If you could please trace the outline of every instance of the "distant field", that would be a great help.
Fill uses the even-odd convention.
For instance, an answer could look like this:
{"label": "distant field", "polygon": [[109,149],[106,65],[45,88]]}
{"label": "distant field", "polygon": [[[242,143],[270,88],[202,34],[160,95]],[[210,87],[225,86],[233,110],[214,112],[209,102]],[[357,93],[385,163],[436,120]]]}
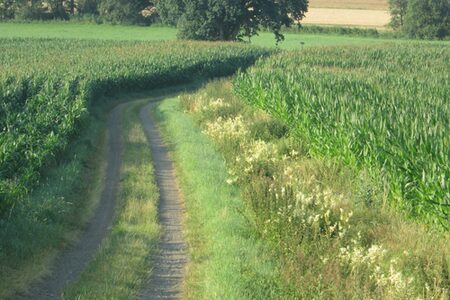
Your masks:
{"label": "distant field", "polygon": [[[366,37],[336,35],[292,33],[285,33],[285,40],[278,47],[282,49],[292,50],[320,46],[340,46],[363,45],[373,45],[378,44],[398,42],[398,41],[389,39]],[[252,43],[259,46],[268,47],[274,47],[275,45],[273,34],[264,32],[252,39]]]}
{"label": "distant field", "polygon": [[390,21],[390,15],[388,11],[379,10],[357,9],[329,8],[310,8],[306,15],[306,16],[302,23],[304,24],[327,25],[355,26],[362,27],[372,27],[381,28],[387,25]]}
{"label": "distant field", "polygon": [[[10,23],[0,23],[0,38],[26,37],[41,38],[67,38],[90,39],[115,40],[136,40],[145,41],[172,40],[176,39],[176,29],[164,27],[149,27],[110,25],[59,23],[32,23],[28,24]],[[320,46],[367,44],[383,43],[390,40],[374,38],[341,36],[310,34],[298,34],[286,33],[284,42],[280,44],[280,48],[287,49],[299,49],[302,41],[305,47]],[[259,46],[270,47],[275,47],[275,41],[272,33],[263,32],[258,36],[252,38],[252,43]]]}
{"label": "distant field", "polygon": [[302,23],[307,24],[345,26],[382,28],[390,22],[390,15],[388,11],[388,0],[310,0],[309,3],[310,8],[305,18]]}
{"label": "distant field", "polygon": [[30,37],[35,38],[73,38],[90,39],[113,40],[132,40],[147,41],[172,40],[176,38],[176,28],[160,27],[126,26],[122,25],[107,25],[85,24],[81,24],[61,22],[37,22],[35,23],[0,23],[0,38],[15,38],[17,37],[26,38]]}
{"label": "distant field", "polygon": [[[114,25],[79,24],[58,22],[48,23],[0,23],[0,38],[54,38],[77,39],[114,40],[130,40],[147,41],[170,40],[176,39],[176,29],[165,27],[146,27]],[[278,47],[282,49],[298,49],[319,46],[371,45],[389,43],[404,43],[408,40],[395,40],[382,38],[321,34],[289,33],[285,33],[285,39]],[[275,47],[274,34],[267,32],[262,32],[257,36],[253,37],[251,40],[254,45],[265,47]],[[420,41],[420,43],[450,44],[448,42],[440,41]]]}
{"label": "distant field", "polygon": [[388,0],[309,0],[309,4],[311,8],[328,8],[351,9],[356,9],[377,10],[388,10]]}

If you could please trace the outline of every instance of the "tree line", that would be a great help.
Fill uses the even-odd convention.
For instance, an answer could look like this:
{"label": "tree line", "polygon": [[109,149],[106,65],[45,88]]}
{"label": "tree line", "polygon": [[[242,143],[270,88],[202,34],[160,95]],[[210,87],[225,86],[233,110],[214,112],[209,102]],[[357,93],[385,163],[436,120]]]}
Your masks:
{"label": "tree line", "polygon": [[299,23],[307,10],[308,0],[283,0],[279,1],[265,0],[130,0],[0,0],[0,20],[16,19],[23,20],[45,20],[58,19],[67,20],[73,18],[91,18],[97,21],[125,24],[137,24],[146,25],[156,22],[179,27],[179,38],[203,40],[237,40],[255,35],[260,28],[264,28],[273,32],[277,41],[281,41],[283,37],[280,29],[284,26],[289,26]]}
{"label": "tree line", "polygon": [[100,22],[105,22],[125,24],[134,24],[147,25],[155,21],[157,16],[154,8],[155,4],[147,0],[48,0],[44,1],[34,0],[0,0],[0,20],[9,20],[13,19],[22,20],[68,20],[74,18],[85,18]]}
{"label": "tree line", "polygon": [[[283,26],[288,27],[295,24],[299,24],[307,11],[309,0],[159,0],[11,0],[0,0],[0,20],[16,19],[23,20],[48,20],[59,19],[66,20],[74,18],[88,19],[98,22],[147,25],[157,22],[179,27],[179,38],[207,40],[236,40],[253,37],[262,27],[274,33],[277,41],[281,41],[283,37],[281,30]],[[419,38],[447,38],[450,34],[450,0],[389,0],[391,14],[392,18],[391,25],[394,29],[410,37]]]}
{"label": "tree line", "polygon": [[450,4],[449,0],[389,0],[389,4],[391,16],[391,27],[406,34],[409,37],[425,39],[434,38],[447,38],[450,34]]}

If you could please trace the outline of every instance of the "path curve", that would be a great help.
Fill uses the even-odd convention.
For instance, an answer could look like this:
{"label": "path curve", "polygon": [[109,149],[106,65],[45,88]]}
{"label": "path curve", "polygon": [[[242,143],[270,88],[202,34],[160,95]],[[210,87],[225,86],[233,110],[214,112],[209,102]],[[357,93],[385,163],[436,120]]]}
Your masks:
{"label": "path curve", "polygon": [[120,126],[120,117],[124,109],[129,103],[123,103],[114,108],[111,113],[108,122],[108,137],[107,166],[103,189],[99,203],[93,215],[81,237],[74,246],[67,249],[62,252],[51,269],[51,273],[33,286],[30,289],[25,295],[17,297],[16,299],[31,299],[36,300],[59,299],[65,287],[70,283],[75,281],[95,256],[102,242],[108,233],[114,217],[117,189],[120,179],[120,169],[122,161],[121,155],[122,151],[121,131]]}
{"label": "path curve", "polygon": [[[182,224],[183,206],[180,198],[179,187],[174,172],[174,168],[158,129],[150,114],[151,109],[157,102],[177,94],[183,90],[187,90],[185,86],[180,85],[177,92],[165,93],[165,95],[148,98],[151,102],[140,110],[140,118],[150,144],[156,179],[160,194],[158,213],[159,220],[162,230],[158,251],[152,258],[153,269],[150,277],[139,294],[140,299],[182,299],[182,285],[187,258]],[[120,171],[122,163],[122,147],[120,119],[127,106],[141,100],[135,100],[120,104],[112,110],[108,122],[107,167],[100,201],[85,229],[80,239],[72,246],[62,251],[51,268],[49,275],[44,277],[36,283],[24,294],[16,295],[15,300],[42,300],[59,299],[67,286],[76,281],[97,253],[103,241],[108,234],[115,215],[116,198],[120,179]]]}
{"label": "path curve", "polygon": [[151,115],[151,110],[157,103],[151,102],[140,110],[140,117],[150,145],[155,172],[155,176],[160,195],[158,209],[159,222],[161,226],[162,232],[157,253],[153,254],[152,261],[153,270],[148,282],[141,292],[140,299],[182,299],[182,286],[187,259],[183,228],[183,215],[184,211],[180,194],[179,186],[176,178],[172,161],[169,156],[167,148]]}

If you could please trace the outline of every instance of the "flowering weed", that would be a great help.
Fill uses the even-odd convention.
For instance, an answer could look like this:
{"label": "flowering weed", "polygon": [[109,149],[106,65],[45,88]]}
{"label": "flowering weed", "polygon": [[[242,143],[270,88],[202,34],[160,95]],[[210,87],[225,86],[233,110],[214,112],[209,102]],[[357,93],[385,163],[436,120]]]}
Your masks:
{"label": "flowering weed", "polygon": [[254,228],[255,233],[272,246],[280,262],[280,271],[287,286],[292,286],[293,290],[279,292],[291,296],[308,299],[317,297],[347,299],[448,299],[450,286],[448,266],[450,241],[448,234],[431,232],[421,225],[412,222],[386,208],[384,204],[388,195],[386,186],[374,176],[363,170],[347,167],[340,162],[319,160],[309,157],[309,152],[297,135],[292,137],[288,127],[268,114],[244,104],[230,93],[230,85],[226,80],[210,83],[200,94],[184,95],[181,100],[186,111],[192,113],[203,129],[226,159],[228,170],[227,184],[239,186],[248,209],[244,213]]}

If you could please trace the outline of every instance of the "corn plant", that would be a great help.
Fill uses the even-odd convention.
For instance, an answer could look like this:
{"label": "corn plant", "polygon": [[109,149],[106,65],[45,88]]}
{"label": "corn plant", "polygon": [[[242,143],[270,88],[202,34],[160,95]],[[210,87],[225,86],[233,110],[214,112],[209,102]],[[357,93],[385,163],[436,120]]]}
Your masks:
{"label": "corn plant", "polygon": [[270,51],[250,46],[227,43],[163,42],[158,43],[40,39],[0,39],[0,211],[18,201],[38,183],[40,171],[52,158],[65,149],[69,142],[78,132],[83,119],[100,96],[120,92],[147,89],[191,81],[197,77],[206,77],[228,75],[240,68],[248,66],[262,55],[267,55]]}
{"label": "corn plant", "polygon": [[288,124],[298,137],[307,142],[312,155],[339,159],[348,164],[369,169],[373,175],[383,179],[388,185],[393,203],[407,210],[410,215],[448,227],[450,223],[450,121],[450,49],[446,46],[411,44],[399,46],[387,45],[369,48],[326,48],[287,52],[260,61],[246,73],[241,73],[235,81],[235,92],[248,102],[267,111]]}

